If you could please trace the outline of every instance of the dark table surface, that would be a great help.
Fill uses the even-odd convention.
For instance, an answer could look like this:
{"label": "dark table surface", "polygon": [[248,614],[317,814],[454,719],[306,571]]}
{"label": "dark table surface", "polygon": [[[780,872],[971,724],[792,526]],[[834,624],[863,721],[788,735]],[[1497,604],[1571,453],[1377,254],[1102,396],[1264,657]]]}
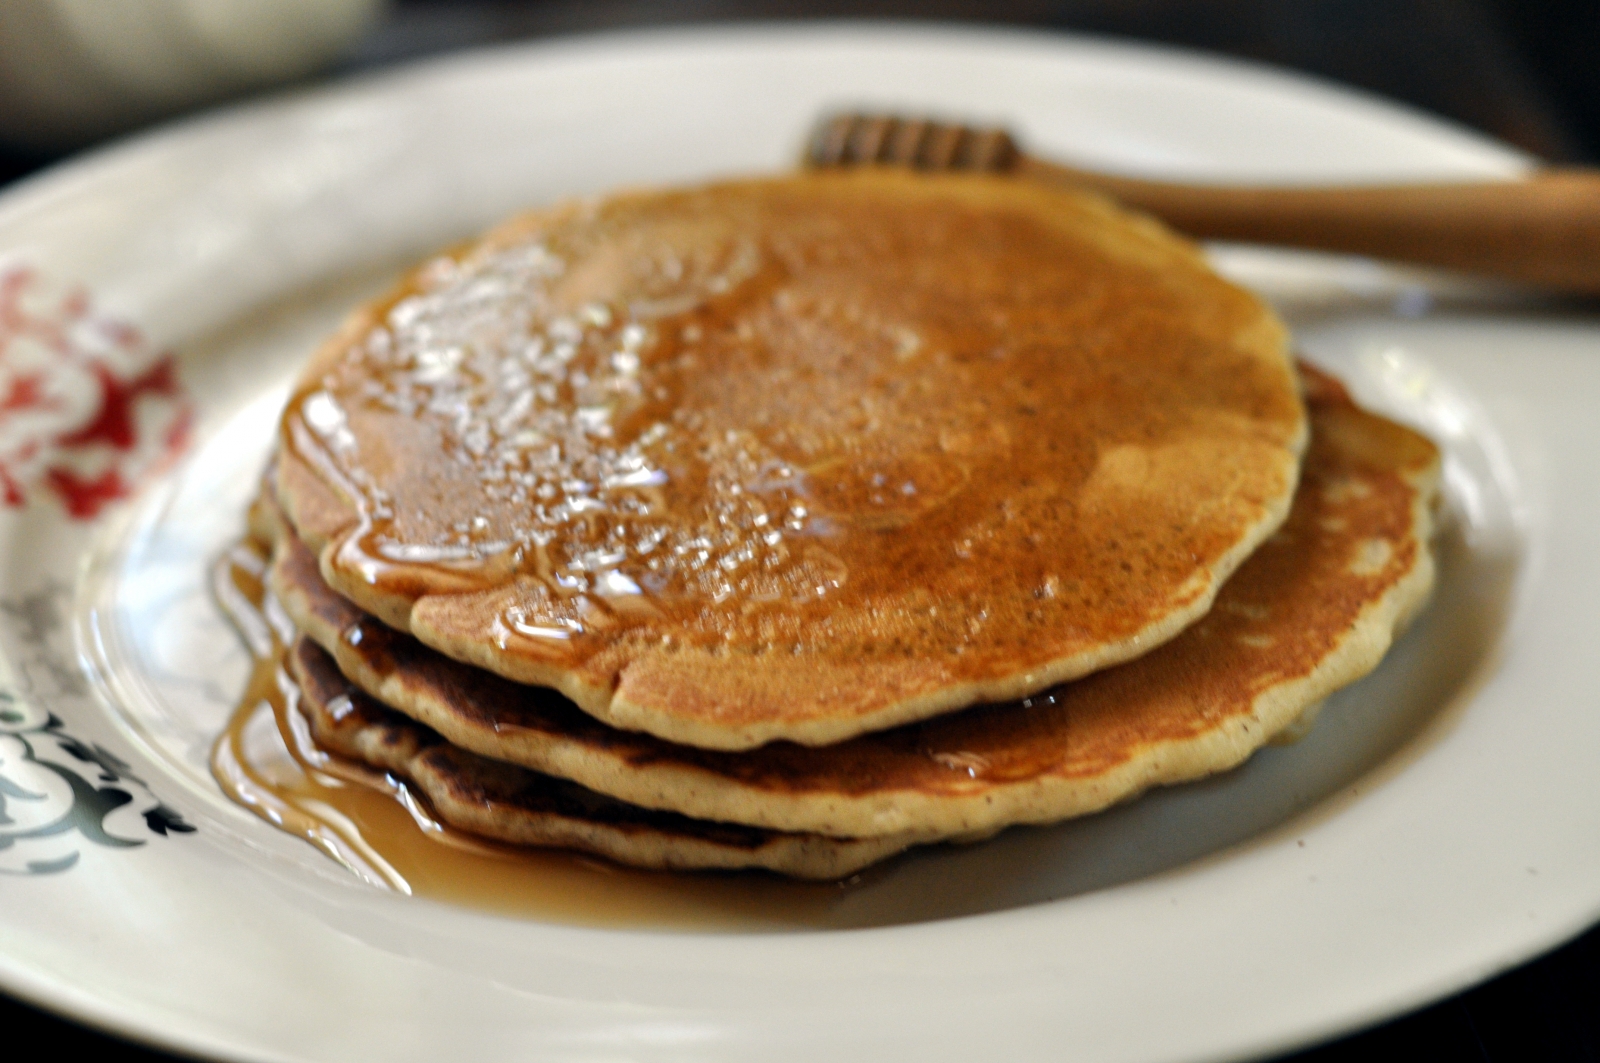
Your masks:
{"label": "dark table surface", "polygon": [[[983,20],[1081,31],[1176,44],[1272,62],[1382,93],[1479,129],[1552,162],[1590,162],[1600,157],[1600,2],[1590,0],[1027,0],[891,2],[803,2],[799,0],[587,0],[398,0],[389,18],[359,43],[343,63],[343,70],[364,69],[484,43],[648,24],[812,17],[892,17]],[[1561,948],[1464,993],[1367,1031],[1287,1057],[1301,1063],[1369,1058],[1383,1051],[1429,1061],[1600,1060],[1600,927]],[[50,1056],[154,1062],[176,1057],[109,1037],[0,994],[0,1027],[9,1045],[40,1044]],[[0,145],[0,186],[58,160]]]}

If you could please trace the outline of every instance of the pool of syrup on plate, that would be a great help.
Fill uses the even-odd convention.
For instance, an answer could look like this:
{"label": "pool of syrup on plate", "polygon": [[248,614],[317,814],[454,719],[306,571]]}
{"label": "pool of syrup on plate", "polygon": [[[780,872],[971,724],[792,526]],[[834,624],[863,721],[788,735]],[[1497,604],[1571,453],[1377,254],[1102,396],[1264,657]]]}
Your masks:
{"label": "pool of syrup on plate", "polygon": [[377,888],[464,905],[504,915],[588,925],[740,929],[827,926],[829,913],[862,881],[860,876],[833,884],[801,883],[760,872],[660,872],[635,870],[573,852],[515,847],[478,838],[437,821],[424,798],[394,776],[318,749],[297,704],[298,691],[282,666],[291,628],[263,585],[268,556],[261,545],[245,541],[224,554],[212,581],[220,604],[244,636],[254,665],[229,723],[212,751],[212,771],[225,794],[283,831],[304,839]]}

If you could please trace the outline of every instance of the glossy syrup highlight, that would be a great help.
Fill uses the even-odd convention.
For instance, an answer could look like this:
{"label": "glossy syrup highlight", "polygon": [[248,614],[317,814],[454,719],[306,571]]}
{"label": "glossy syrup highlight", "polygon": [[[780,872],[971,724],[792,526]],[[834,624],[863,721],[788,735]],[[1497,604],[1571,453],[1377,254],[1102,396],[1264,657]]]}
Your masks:
{"label": "glossy syrup highlight", "polygon": [[212,751],[212,771],[225,794],[283,831],[304,839],[375,888],[459,904],[509,916],[582,925],[740,929],[822,926],[856,880],[828,885],[787,881],[764,873],[674,873],[639,871],[566,851],[516,848],[477,838],[436,821],[423,798],[393,776],[324,752],[315,745],[297,705],[298,691],[282,666],[290,629],[263,586],[266,558],[261,545],[247,542],[234,547],[218,562],[213,582],[219,601],[251,649],[254,665],[233,716]]}

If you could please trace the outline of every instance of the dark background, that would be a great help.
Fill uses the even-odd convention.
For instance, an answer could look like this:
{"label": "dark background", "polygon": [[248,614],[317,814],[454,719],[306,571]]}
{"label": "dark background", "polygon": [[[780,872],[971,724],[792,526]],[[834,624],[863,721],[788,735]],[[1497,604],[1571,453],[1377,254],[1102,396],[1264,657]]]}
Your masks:
{"label": "dark background", "polygon": [[[1162,42],[1269,62],[1381,93],[1490,134],[1552,163],[1600,163],[1600,0],[1025,0],[897,2],[806,2],[799,0],[397,0],[389,17],[354,48],[334,75],[479,44],[643,25],[762,19],[885,17],[998,22]],[[1384,1051],[1428,1061],[1600,1060],[1600,928],[1564,947],[1470,991],[1379,1027],[1290,1057],[1298,1063],[1319,1063],[1370,1058]],[[146,1062],[173,1058],[98,1034],[0,995],[0,1035],[17,1048],[35,1039],[51,1056]],[[57,160],[0,143],[0,186]]]}

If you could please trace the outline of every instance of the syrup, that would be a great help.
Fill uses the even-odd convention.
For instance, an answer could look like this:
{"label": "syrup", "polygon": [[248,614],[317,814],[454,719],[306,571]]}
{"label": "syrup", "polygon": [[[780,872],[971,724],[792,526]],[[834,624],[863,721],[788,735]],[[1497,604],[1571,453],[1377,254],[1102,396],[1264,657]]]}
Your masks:
{"label": "syrup", "polygon": [[298,691],[283,669],[283,654],[293,632],[264,587],[265,550],[248,541],[233,548],[218,563],[213,582],[219,601],[251,649],[254,665],[235,712],[212,752],[212,772],[226,794],[280,829],[306,840],[373,887],[482,909],[503,915],[586,925],[719,929],[821,926],[861,877],[836,884],[795,883],[762,873],[674,873],[639,871],[575,853],[514,847],[480,839],[437,821],[424,798],[394,777],[318,749],[297,706]]}

